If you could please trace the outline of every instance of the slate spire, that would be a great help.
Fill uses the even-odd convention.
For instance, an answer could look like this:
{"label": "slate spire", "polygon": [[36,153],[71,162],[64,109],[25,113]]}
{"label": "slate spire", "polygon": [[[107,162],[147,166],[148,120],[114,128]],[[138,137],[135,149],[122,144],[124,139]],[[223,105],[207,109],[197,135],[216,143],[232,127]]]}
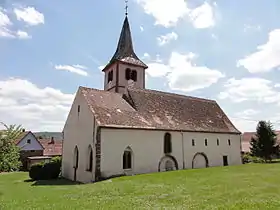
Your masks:
{"label": "slate spire", "polygon": [[125,18],[118,43],[116,51],[112,58],[111,57],[110,63],[111,63],[117,60],[120,61],[144,67],[145,68],[147,68],[147,65],[142,62],[137,56],[134,51],[131,33],[128,18],[126,14]]}

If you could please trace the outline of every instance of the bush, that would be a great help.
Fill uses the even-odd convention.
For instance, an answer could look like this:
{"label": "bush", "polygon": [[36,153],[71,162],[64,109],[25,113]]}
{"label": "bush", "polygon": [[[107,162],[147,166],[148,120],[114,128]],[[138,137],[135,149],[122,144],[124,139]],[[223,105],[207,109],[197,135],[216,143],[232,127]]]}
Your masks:
{"label": "bush", "polygon": [[42,174],[42,179],[48,180],[49,179],[57,179],[59,177],[61,169],[61,165],[59,163],[55,162],[51,162],[44,164],[44,165],[42,169],[43,175]]}
{"label": "bush", "polygon": [[42,169],[44,164],[42,163],[38,163],[33,165],[32,165],[29,171],[29,176],[32,180],[36,180],[40,179],[42,173]]}
{"label": "bush", "polygon": [[30,171],[29,170],[29,175],[32,180],[43,180],[56,179],[59,177],[61,170],[61,159],[60,157],[56,157],[52,159],[51,160],[51,161],[47,163],[41,163],[32,165]]}
{"label": "bush", "polygon": [[250,163],[264,163],[265,161],[265,160],[259,157],[256,157],[249,154],[243,154],[242,157],[242,162],[243,164]]}
{"label": "bush", "polygon": [[251,156],[251,162],[256,163],[265,163],[265,160],[259,157]]}
{"label": "bush", "polygon": [[58,156],[54,157],[51,159],[51,162],[55,162],[61,165],[62,161],[62,158]]}
{"label": "bush", "polygon": [[251,161],[251,156],[248,154],[243,154],[242,157],[242,163],[244,164],[252,162]]}

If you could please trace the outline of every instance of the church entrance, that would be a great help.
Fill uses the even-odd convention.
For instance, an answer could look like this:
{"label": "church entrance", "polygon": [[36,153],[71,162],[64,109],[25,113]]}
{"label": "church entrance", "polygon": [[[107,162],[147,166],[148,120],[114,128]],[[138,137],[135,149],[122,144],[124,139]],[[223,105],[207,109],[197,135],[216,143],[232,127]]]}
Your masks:
{"label": "church entrance", "polygon": [[192,168],[204,168],[208,167],[208,160],[207,156],[203,153],[196,153],[193,158],[192,163]]}
{"label": "church entrance", "polygon": [[79,153],[77,145],[74,150],[74,158],[73,162],[74,176],[73,180],[76,181],[77,181],[77,171],[79,163]]}
{"label": "church entrance", "polygon": [[159,167],[159,172],[170,171],[176,170],[178,169],[178,165],[176,159],[174,157],[170,156],[165,156],[160,160]]}

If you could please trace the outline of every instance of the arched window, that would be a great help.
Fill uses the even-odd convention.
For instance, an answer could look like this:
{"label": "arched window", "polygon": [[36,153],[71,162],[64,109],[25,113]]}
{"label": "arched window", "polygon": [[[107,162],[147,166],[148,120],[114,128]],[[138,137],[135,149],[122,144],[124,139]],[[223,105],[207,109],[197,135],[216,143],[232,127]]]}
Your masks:
{"label": "arched window", "polygon": [[209,145],[208,144],[208,140],[206,138],[205,140],[205,146]]}
{"label": "arched window", "polygon": [[135,83],[137,80],[137,71],[135,70],[134,69],[131,73],[131,78]]}
{"label": "arched window", "polygon": [[123,155],[123,169],[132,169],[132,151],[130,147],[127,147],[124,152]]}
{"label": "arched window", "polygon": [[172,153],[172,149],[171,134],[169,133],[165,133],[164,138],[164,153]]}
{"label": "arched window", "polygon": [[126,80],[130,80],[131,78],[131,70],[132,69],[128,68],[125,70],[125,74]]}
{"label": "arched window", "polygon": [[93,151],[91,146],[89,145],[88,149],[87,158],[87,171],[92,171],[93,165]]}
{"label": "arched window", "polygon": [[79,153],[77,145],[74,150],[73,166],[73,167],[77,169],[79,164]]}
{"label": "arched window", "polygon": [[219,147],[219,139],[217,139],[217,144]]}

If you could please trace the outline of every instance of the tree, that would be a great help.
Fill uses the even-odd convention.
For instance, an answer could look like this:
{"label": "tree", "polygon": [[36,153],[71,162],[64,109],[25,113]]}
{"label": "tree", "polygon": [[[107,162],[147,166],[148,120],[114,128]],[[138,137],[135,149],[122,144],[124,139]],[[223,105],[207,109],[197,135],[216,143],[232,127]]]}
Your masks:
{"label": "tree", "polygon": [[1,122],[0,122],[5,128],[5,130],[0,131],[0,172],[9,172],[18,170],[21,164],[20,160],[20,154],[19,149],[14,142],[17,137],[21,134],[22,130],[21,125],[15,126],[17,125],[11,125],[9,126]]}
{"label": "tree", "polygon": [[251,147],[250,149],[252,155],[258,157],[262,158],[266,161],[269,160],[271,161],[273,155],[279,152],[275,149],[276,137],[276,135],[270,122],[263,121],[259,121],[259,122],[256,129],[256,134],[254,138],[253,136],[250,143]]}

